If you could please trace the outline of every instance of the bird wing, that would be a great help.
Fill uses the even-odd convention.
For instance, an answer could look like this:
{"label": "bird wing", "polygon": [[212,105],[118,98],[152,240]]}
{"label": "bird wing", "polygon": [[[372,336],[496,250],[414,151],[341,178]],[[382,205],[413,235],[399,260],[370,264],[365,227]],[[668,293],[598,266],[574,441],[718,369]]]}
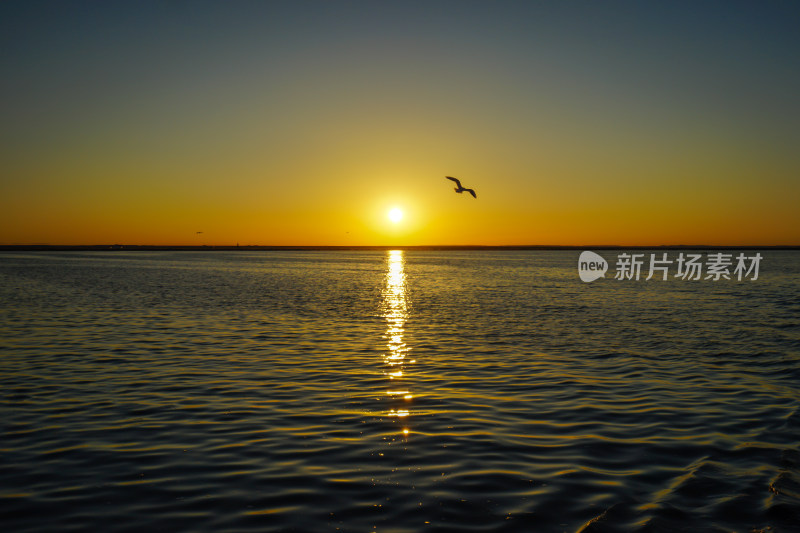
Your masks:
{"label": "bird wing", "polygon": [[456,183],[456,185],[460,188],[462,187],[460,181],[454,177],[446,176],[446,179],[448,179]]}
{"label": "bird wing", "polygon": [[472,189],[465,189],[466,192],[470,193],[473,197],[473,198],[477,198],[475,191]]}

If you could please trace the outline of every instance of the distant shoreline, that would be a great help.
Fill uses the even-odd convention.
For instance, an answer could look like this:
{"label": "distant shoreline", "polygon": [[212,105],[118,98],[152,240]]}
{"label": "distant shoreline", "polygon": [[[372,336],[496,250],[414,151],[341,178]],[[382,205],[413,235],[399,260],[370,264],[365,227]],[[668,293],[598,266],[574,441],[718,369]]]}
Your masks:
{"label": "distant shoreline", "polygon": [[288,246],[253,245],[240,246],[234,245],[210,245],[206,246],[190,245],[181,246],[161,245],[128,245],[115,244],[111,245],[0,245],[0,252],[42,251],[209,251],[378,251],[395,249],[430,251],[463,250],[552,250],[682,250],[800,250],[800,245],[739,245],[666,245],[652,246],[634,245],[630,246],[616,245],[471,245],[431,245],[397,246]]}

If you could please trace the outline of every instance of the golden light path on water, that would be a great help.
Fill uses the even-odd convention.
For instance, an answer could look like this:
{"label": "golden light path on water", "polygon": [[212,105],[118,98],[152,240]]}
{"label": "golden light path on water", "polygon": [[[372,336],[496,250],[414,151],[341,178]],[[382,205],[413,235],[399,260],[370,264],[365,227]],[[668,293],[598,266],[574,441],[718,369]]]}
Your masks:
{"label": "golden light path on water", "polygon": [[385,368],[384,373],[389,379],[389,387],[386,393],[393,401],[387,415],[402,420],[402,432],[405,436],[410,432],[406,421],[410,414],[408,404],[413,396],[404,383],[405,365],[415,362],[407,359],[409,349],[404,340],[404,329],[408,314],[407,288],[404,267],[405,260],[402,250],[390,250],[387,256],[387,266],[386,283],[383,293],[382,305],[384,317],[386,321],[386,331],[384,336],[387,342],[384,357]]}

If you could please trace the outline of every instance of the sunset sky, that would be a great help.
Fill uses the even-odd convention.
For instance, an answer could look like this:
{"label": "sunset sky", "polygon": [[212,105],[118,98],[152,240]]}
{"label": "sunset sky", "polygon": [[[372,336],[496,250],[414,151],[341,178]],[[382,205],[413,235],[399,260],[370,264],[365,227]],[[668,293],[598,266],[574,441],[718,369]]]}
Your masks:
{"label": "sunset sky", "polygon": [[[605,244],[634,245],[689,244],[800,245],[800,3],[796,2],[436,2],[26,2],[0,1],[0,244],[416,245]],[[455,176],[477,191],[478,199],[455,193],[446,175]],[[403,213],[399,222],[388,217],[394,207]]]}

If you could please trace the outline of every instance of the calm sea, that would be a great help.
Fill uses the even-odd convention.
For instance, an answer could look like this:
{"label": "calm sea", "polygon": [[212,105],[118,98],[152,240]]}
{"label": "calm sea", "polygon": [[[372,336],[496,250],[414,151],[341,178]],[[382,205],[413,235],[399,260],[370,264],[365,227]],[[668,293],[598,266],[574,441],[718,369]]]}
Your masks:
{"label": "calm sea", "polygon": [[[578,251],[309,251],[301,252],[209,252],[0,253],[0,525],[4,531],[61,531],[458,532],[800,531],[800,252],[764,251],[757,280],[614,280],[613,274],[589,284],[578,278]],[[617,252],[600,252],[613,264]]]}

